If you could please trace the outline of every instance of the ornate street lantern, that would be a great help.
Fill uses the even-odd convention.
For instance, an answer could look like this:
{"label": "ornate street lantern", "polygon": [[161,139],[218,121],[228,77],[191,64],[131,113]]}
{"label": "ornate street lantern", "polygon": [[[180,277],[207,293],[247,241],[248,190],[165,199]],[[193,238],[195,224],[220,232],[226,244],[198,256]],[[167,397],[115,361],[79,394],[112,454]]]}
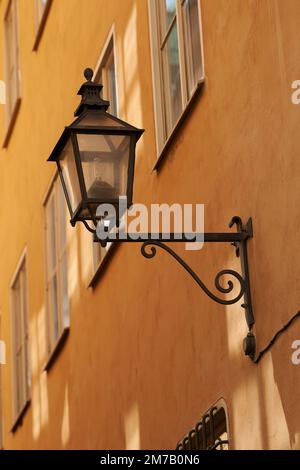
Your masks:
{"label": "ornate street lantern", "polygon": [[[63,131],[48,160],[56,162],[70,213],[72,226],[79,221],[84,223],[87,229],[94,234],[94,239],[105,246],[107,242],[142,242],[141,252],[144,257],[150,259],[155,256],[158,247],[166,251],[184,268],[203,291],[214,301],[223,305],[231,305],[237,303],[243,296],[243,305],[248,331],[243,343],[245,354],[257,363],[269,346],[255,357],[256,348],[255,337],[252,330],[255,322],[252,305],[248,264],[247,243],[253,236],[251,217],[245,225],[239,217],[233,217],[229,226],[237,225],[237,233],[209,233],[195,234],[194,238],[185,238],[185,234],[178,238],[175,234],[153,233],[139,234],[126,234],[121,230],[112,230],[112,221],[117,224],[123,214],[132,204],[132,200],[136,143],[145,130],[138,129],[108,113],[109,102],[99,97],[102,86],[92,81],[93,71],[88,68],[84,73],[86,80],[77,93],[83,97],[75,113],[77,119]],[[215,288],[223,294],[235,293],[235,297],[228,299],[221,298],[210,291],[188,264],[164,242],[190,242],[199,240],[198,235],[206,242],[225,242],[235,246],[237,256],[241,259],[241,273],[231,269],[223,269],[215,276]],[[97,208],[103,204],[110,204],[116,208],[116,219],[105,211],[98,217]],[[224,276],[232,276],[240,288],[236,290],[233,282],[229,280],[225,288],[220,281]],[[105,237],[99,236],[95,229],[102,216]],[[89,225],[89,220],[94,224],[94,228]],[[127,207],[123,202],[127,197]],[[118,204],[122,198],[122,204]],[[269,344],[273,344],[274,338]]]}
{"label": "ornate street lantern", "polygon": [[72,124],[66,127],[54,148],[48,160],[56,162],[70,213],[73,227],[79,220],[87,225],[87,221],[92,221],[96,227],[97,221],[96,208],[101,204],[112,204],[118,212],[119,197],[126,197],[128,209],[132,204],[133,183],[134,177],[135,151],[136,144],[144,131],[135,127],[108,113],[109,102],[104,100],[100,97],[101,85],[92,81],[93,71],[88,68],[83,72],[86,80],[77,93],[82,96],[81,102],[74,114],[78,117]]}

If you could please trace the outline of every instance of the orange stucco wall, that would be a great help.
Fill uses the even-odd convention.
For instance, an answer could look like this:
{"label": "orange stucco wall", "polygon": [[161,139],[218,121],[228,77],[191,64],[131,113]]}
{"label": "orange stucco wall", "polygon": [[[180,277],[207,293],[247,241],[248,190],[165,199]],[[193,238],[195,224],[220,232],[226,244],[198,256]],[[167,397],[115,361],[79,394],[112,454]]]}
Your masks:
{"label": "orange stucco wall", "polygon": [[[137,244],[124,244],[116,249],[94,289],[88,287],[91,277],[91,246],[85,229],[68,227],[68,258],[71,325],[69,337],[48,373],[42,370],[46,360],[45,335],[44,234],[43,200],[56,169],[45,161],[64,126],[69,124],[78,101],[77,90],[82,81],[82,69],[95,66],[110,29],[115,26],[117,78],[121,118],[147,130],[138,144],[134,198],[136,202],[205,203],[205,231],[225,231],[232,215],[253,218],[254,236],[248,247],[258,349],[262,349],[275,333],[299,308],[300,263],[297,257],[300,235],[300,142],[299,137],[300,107],[291,104],[291,83],[300,77],[299,50],[300,4],[298,0],[202,0],[202,16],[205,75],[204,90],[187,117],[158,171],[152,171],[156,156],[147,0],[54,0],[37,52],[32,52],[35,35],[34,1],[20,0],[20,57],[22,101],[8,147],[0,150],[0,243],[1,249],[0,282],[1,335],[7,345],[7,364],[2,367],[4,448],[174,448],[177,442],[215,401],[223,396],[228,406],[231,448],[300,448],[300,413],[297,401],[300,384],[300,367],[291,363],[291,341],[300,338],[300,323],[295,322],[257,366],[243,355],[241,343],[246,331],[243,311],[239,305],[224,307],[209,300],[176,262],[161,251],[153,260],[144,260]],[[30,350],[32,382],[32,399],[21,426],[12,434],[11,337],[9,286],[21,253],[27,247]],[[231,246],[206,244],[201,252],[186,251],[180,246],[175,247],[211,288],[216,272],[223,268],[240,268]],[[0,1],[0,42],[3,38],[3,21],[7,0]],[[4,138],[4,106],[0,106],[0,140]],[[0,78],[4,78],[3,45],[0,49]]]}

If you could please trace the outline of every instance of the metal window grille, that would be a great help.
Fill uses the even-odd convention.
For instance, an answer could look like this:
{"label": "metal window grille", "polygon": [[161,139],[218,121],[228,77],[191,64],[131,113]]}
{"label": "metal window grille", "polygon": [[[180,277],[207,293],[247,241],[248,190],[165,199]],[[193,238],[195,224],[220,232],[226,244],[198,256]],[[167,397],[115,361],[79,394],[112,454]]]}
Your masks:
{"label": "metal window grille", "polygon": [[176,446],[176,450],[228,450],[228,443],[229,445],[228,436],[226,414],[223,407],[214,406],[206,412],[192,430],[190,430]]}

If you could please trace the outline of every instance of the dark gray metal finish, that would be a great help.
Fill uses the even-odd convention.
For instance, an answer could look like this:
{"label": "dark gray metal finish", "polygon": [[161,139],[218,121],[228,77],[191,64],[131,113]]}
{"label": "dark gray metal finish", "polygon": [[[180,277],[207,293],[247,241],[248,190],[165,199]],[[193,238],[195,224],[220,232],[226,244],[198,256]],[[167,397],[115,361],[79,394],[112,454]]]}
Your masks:
{"label": "dark gray metal finish", "polygon": [[224,408],[219,408],[214,406],[204,414],[199,422],[185,435],[183,439],[177,443],[176,450],[182,451],[193,450],[211,450],[228,448],[229,442],[227,438],[227,428],[226,416]]}
{"label": "dark gray metal finish", "polygon": [[[253,311],[251,296],[248,259],[247,246],[247,241],[254,236],[251,217],[244,226],[240,217],[236,216],[231,219],[229,225],[230,229],[235,224],[237,228],[237,233],[210,233],[196,234],[192,237],[182,234],[164,234],[160,233],[156,234],[149,233],[136,235],[137,234],[111,233],[107,233],[105,240],[100,240],[94,234],[94,241],[99,242],[105,247],[108,242],[116,242],[120,243],[125,242],[138,242],[142,243],[141,252],[145,258],[150,259],[156,255],[157,251],[157,247],[162,249],[171,255],[191,276],[203,291],[207,295],[216,302],[223,305],[231,305],[237,303],[243,296],[243,302],[241,305],[245,310],[245,316],[248,328],[248,334],[244,340],[244,350],[245,354],[253,358],[255,354],[255,338],[252,332],[252,329],[255,322]],[[223,299],[211,292],[199,277],[183,259],[169,246],[164,243],[170,242],[195,242],[202,238],[204,242],[215,243],[230,243],[236,248],[236,256],[240,258],[241,264],[241,274],[231,269],[226,269],[218,272],[215,278],[215,286],[218,291],[223,294],[228,294],[233,292],[235,286],[232,280],[227,280],[227,286],[223,287],[220,281],[226,275],[231,276],[238,285],[238,292],[232,299]]]}
{"label": "dark gray metal finish", "polygon": [[[144,131],[108,113],[109,102],[102,99],[100,93],[102,89],[102,85],[92,81],[93,73],[92,69],[86,69],[84,73],[86,80],[81,86],[78,93],[82,98],[80,103],[75,112],[76,119],[68,126],[66,126],[50,155],[48,161],[56,162],[59,172],[64,192],[71,218],[70,222],[73,227],[78,222],[85,222],[90,221],[96,226],[98,221],[96,213],[97,208],[100,204],[107,203],[112,204],[118,212],[119,204],[119,194],[113,199],[109,199],[107,195],[95,194],[97,195],[92,197],[88,194],[83,167],[83,157],[87,150],[80,150],[78,142],[78,137],[83,135],[87,142],[93,141],[94,136],[100,136],[105,139],[106,137],[125,138],[129,140],[129,150],[126,187],[122,196],[126,196],[127,200],[127,207],[131,207],[132,201],[136,144]],[[70,165],[75,164],[76,172],[70,181],[71,187],[64,181],[65,176],[61,163],[62,158],[65,158],[65,150],[70,138],[71,144],[68,157]],[[71,203],[71,195],[72,185],[78,177],[81,198],[77,203],[77,207],[73,207]],[[95,160],[100,159],[104,156],[109,159],[113,158],[113,150],[110,145],[110,151],[105,151],[100,149],[96,152],[97,156]]]}
{"label": "dark gray metal finish", "polygon": [[[203,291],[213,300],[218,303],[225,305],[230,305],[235,303],[240,300],[243,295],[245,291],[245,284],[244,280],[241,275],[237,272],[233,270],[228,269],[218,272],[215,278],[215,286],[218,291],[222,293],[230,293],[234,288],[234,283],[229,280],[226,288],[222,287],[220,281],[223,276],[228,275],[232,276],[238,282],[239,286],[239,291],[237,295],[232,299],[227,300],[219,298],[210,291],[201,280],[198,276],[179,255],[174,252],[170,247],[159,241],[147,241],[142,244],[141,248],[141,252],[143,256],[149,259],[153,258],[156,254],[156,247],[160,247],[171,255],[175,260],[179,262],[184,269],[189,273]],[[150,248],[150,252],[147,252],[146,248]]]}
{"label": "dark gray metal finish", "polygon": [[202,233],[204,234],[197,233],[191,234],[188,237],[187,234],[181,233],[169,233],[171,234],[159,233],[156,234],[150,233],[133,234],[127,233],[115,233],[111,232],[107,234],[107,238],[103,240],[95,239],[95,241],[106,243],[113,241],[124,242],[143,242],[147,241],[172,242],[196,242],[202,238],[205,242],[226,242],[234,244],[245,240],[249,237],[247,232],[242,231],[237,233]]}
{"label": "dark gray metal finish", "polygon": [[[70,125],[65,128],[47,160],[56,162],[71,217],[70,221],[72,226],[81,221],[89,231],[94,234],[94,241],[99,242],[105,247],[109,242],[142,242],[141,253],[146,258],[152,258],[156,255],[157,247],[161,248],[172,256],[190,275],[203,291],[214,301],[223,305],[230,305],[236,303],[243,297],[243,302],[248,330],[251,335],[246,337],[244,345],[245,354],[253,358],[255,353],[255,339],[252,333],[254,318],[251,299],[247,246],[248,239],[253,237],[251,217],[245,226],[240,218],[236,216],[232,218],[229,226],[237,225],[237,233],[170,234],[154,233],[138,234],[127,234],[118,229],[118,221],[116,225],[117,233],[112,232],[112,227],[103,240],[96,237],[96,226],[106,217],[98,215],[97,208],[102,204],[111,204],[116,210],[117,221],[119,218],[120,197],[126,196],[126,204],[127,208],[131,207],[132,201],[136,144],[144,131],[133,126],[108,113],[109,102],[102,99],[100,95],[103,86],[93,81],[93,69],[87,68],[84,73],[86,80],[79,89],[78,94],[82,97],[81,102],[75,112],[76,120]],[[240,257],[241,263],[241,274],[231,269],[226,269],[218,272],[215,278],[215,288],[222,294],[229,294],[234,292],[234,284],[232,280],[227,280],[227,286],[223,287],[220,282],[224,276],[231,276],[238,286],[238,292],[232,299],[222,299],[209,290],[199,277],[181,257],[165,243],[174,242],[199,242],[201,241],[215,243],[230,243],[236,247],[236,255]],[[90,161],[97,161],[104,156],[105,161],[117,147],[109,145],[110,151],[102,149],[101,145],[96,152],[93,147],[94,136],[100,136],[103,142],[110,136],[115,139],[119,137],[129,140],[129,153],[125,155],[128,160],[126,188],[122,188],[123,194],[118,194],[120,190],[118,184],[112,183],[117,190],[106,193],[98,190],[94,193],[90,194],[87,188],[83,166],[86,157],[86,153],[90,153]],[[71,181],[66,182],[62,163],[65,159],[73,169]],[[77,138],[83,136],[92,146],[81,150]],[[95,180],[96,188],[102,187],[98,180],[102,178],[96,171]],[[75,184],[74,194],[80,191],[80,195],[76,200],[76,205],[72,193]],[[126,149],[118,148],[118,153],[122,155]],[[106,186],[114,188],[105,181]],[[89,222],[95,226],[90,226]]]}
{"label": "dark gray metal finish", "polygon": [[82,96],[81,102],[73,115],[78,116],[85,110],[88,109],[97,109],[106,111],[109,106],[109,102],[104,100],[100,97],[100,93],[103,87],[101,84],[96,83],[92,81],[93,74],[93,70],[90,68],[86,68],[84,71],[84,75],[87,81],[83,84],[81,86],[77,94]]}
{"label": "dark gray metal finish", "polygon": [[239,232],[247,234],[247,238],[235,243],[237,250],[237,256],[239,256],[241,260],[241,267],[243,275],[243,278],[247,280],[245,284],[244,300],[244,304],[242,306],[245,310],[246,320],[250,331],[255,323],[252,306],[251,293],[250,287],[249,268],[248,262],[247,243],[247,239],[253,237],[253,229],[252,220],[250,217],[245,226],[244,226],[240,217],[234,216],[230,222],[229,227],[231,228],[235,223]]}

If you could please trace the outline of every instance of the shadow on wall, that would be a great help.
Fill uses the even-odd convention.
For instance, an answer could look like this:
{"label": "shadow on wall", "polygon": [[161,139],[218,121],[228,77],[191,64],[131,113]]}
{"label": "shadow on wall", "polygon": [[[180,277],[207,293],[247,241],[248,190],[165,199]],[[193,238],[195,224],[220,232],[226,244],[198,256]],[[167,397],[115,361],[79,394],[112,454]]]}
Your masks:
{"label": "shadow on wall", "polygon": [[288,332],[278,341],[278,345],[273,350],[269,360],[272,373],[272,378],[276,387],[276,393],[281,404],[281,413],[283,416],[283,420],[286,424],[288,436],[289,444],[292,449],[300,449],[300,429],[299,416],[297,412],[299,409],[299,387],[300,365],[293,364],[292,359],[293,350],[291,346],[295,339],[300,339],[300,323],[298,320],[292,329]]}

